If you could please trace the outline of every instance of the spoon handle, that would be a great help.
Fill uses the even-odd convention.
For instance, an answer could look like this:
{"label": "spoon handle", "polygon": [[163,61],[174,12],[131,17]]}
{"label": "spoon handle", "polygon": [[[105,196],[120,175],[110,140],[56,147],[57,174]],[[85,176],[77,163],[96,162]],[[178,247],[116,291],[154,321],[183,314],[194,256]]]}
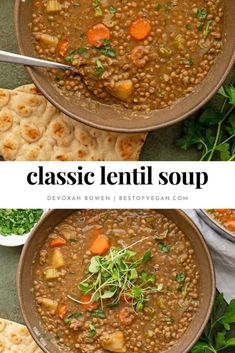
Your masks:
{"label": "spoon handle", "polygon": [[31,66],[42,67],[58,69],[67,70],[71,70],[74,68],[71,66],[62,64],[45,60],[43,60],[31,57],[16,54],[0,50],[0,62],[4,62],[16,64],[22,64],[27,66]]}

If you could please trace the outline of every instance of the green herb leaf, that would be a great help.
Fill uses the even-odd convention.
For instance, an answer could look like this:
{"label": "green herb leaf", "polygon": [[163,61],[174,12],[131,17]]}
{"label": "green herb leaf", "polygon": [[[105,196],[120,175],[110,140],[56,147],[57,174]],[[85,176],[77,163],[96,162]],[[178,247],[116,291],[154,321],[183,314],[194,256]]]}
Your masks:
{"label": "green herb leaf", "polygon": [[105,68],[102,63],[98,58],[95,62],[96,63],[96,67],[97,67],[95,72],[95,76],[98,77],[102,75],[105,71]]}
{"label": "green herb leaf", "polygon": [[176,281],[180,282],[184,281],[186,277],[184,273],[180,273],[176,274],[176,278],[175,276]]}
{"label": "green herb leaf", "polygon": [[97,310],[92,311],[91,310],[90,315],[95,318],[100,318],[105,319],[106,317],[106,316],[105,312],[101,309],[97,309]]}
{"label": "green herb leaf", "polygon": [[206,349],[208,349],[210,347],[209,344],[206,343],[202,341],[198,341],[194,346],[191,351],[191,353],[204,353]]}
{"label": "green herb leaf", "polygon": [[169,253],[170,249],[170,245],[168,245],[163,242],[159,242],[158,244],[158,248],[160,251],[161,252],[165,253]]}
{"label": "green herb leaf", "polygon": [[230,324],[235,323],[235,299],[233,299],[230,303],[225,310],[225,311],[222,318],[219,321],[224,327],[226,331],[230,330]]}
{"label": "green herb leaf", "polygon": [[211,20],[209,20],[206,25],[205,29],[203,33],[204,37],[207,38],[210,32],[210,26],[212,25],[213,21]]}
{"label": "green herb leaf", "polygon": [[100,267],[99,256],[95,256],[91,258],[91,261],[89,267],[89,272],[92,273],[97,273],[99,271]]}
{"label": "green herb leaf", "polygon": [[202,8],[200,9],[198,9],[196,14],[196,18],[200,19],[204,19],[206,18],[208,14],[206,10],[207,9]]}
{"label": "green herb leaf", "polygon": [[199,118],[199,122],[203,124],[204,125],[215,125],[220,121],[222,120],[223,116],[224,115],[220,113],[215,111],[211,106],[208,106],[202,113]]}
{"label": "green herb leaf", "polygon": [[116,51],[112,48],[108,46],[103,47],[97,48],[96,49],[97,51],[102,54],[109,57],[114,58],[116,57]]}
{"label": "green herb leaf", "polygon": [[0,234],[4,235],[5,236],[14,234],[15,235],[22,235],[28,233],[38,221],[42,215],[44,210],[40,209],[0,209]]}
{"label": "green herb leaf", "polygon": [[115,6],[111,5],[108,10],[110,10],[108,11],[112,14],[115,14],[117,12],[117,8]]}
{"label": "green herb leaf", "polygon": [[75,55],[79,54],[80,55],[85,54],[83,53],[87,52],[88,49],[84,47],[80,47],[76,49],[68,53],[68,54],[65,58],[64,60],[67,62],[73,62]]}
{"label": "green herb leaf", "polygon": [[64,320],[64,323],[69,325],[71,324],[73,319],[77,319],[81,317],[82,316],[80,312],[77,312],[69,314]]}
{"label": "green herb leaf", "polygon": [[87,335],[88,338],[93,338],[96,334],[97,332],[95,326],[91,323],[93,322],[88,321],[87,323],[86,321],[86,326],[89,330],[88,334]]}
{"label": "green herb leaf", "polygon": [[142,258],[142,264],[143,264],[149,261],[150,259],[151,261],[152,255],[150,250],[147,250]]}
{"label": "green herb leaf", "polygon": [[93,287],[87,283],[80,283],[78,286],[81,292],[85,295],[86,295],[91,291]]}

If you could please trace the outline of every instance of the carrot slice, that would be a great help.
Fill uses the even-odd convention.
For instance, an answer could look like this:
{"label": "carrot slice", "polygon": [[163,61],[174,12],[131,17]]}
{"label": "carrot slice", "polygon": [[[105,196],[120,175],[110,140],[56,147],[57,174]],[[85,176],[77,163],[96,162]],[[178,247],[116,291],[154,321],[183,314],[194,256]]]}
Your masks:
{"label": "carrot slice", "polygon": [[51,248],[60,247],[67,245],[67,241],[65,239],[61,238],[55,238],[57,239],[53,239],[49,244],[49,245]]}
{"label": "carrot slice", "polygon": [[69,43],[67,39],[65,39],[60,42],[59,43],[57,49],[59,53],[62,57],[65,57],[67,55],[68,51]]}
{"label": "carrot slice", "polygon": [[98,308],[100,304],[100,302],[99,301],[93,302],[91,301],[92,295],[82,295],[80,299],[81,302],[84,302],[81,304],[84,309],[88,311],[92,311]]}
{"label": "carrot slice", "polygon": [[88,41],[91,45],[96,47],[100,47],[104,45],[103,41],[105,40],[109,40],[111,36],[110,33],[109,29],[104,25],[102,24],[96,24],[98,25],[94,25],[87,33],[87,37]]}
{"label": "carrot slice", "polygon": [[149,21],[145,19],[140,18],[133,22],[131,26],[130,27],[129,31],[132,37],[137,40],[142,40],[146,39],[149,35],[151,31],[151,25]]}
{"label": "carrot slice", "polygon": [[231,210],[229,209],[215,209],[216,212],[223,215],[230,214],[231,212]]}
{"label": "carrot slice", "polygon": [[68,306],[65,304],[60,304],[57,311],[58,317],[63,320],[65,317],[68,311]]}
{"label": "carrot slice", "polygon": [[226,222],[227,229],[228,228],[230,230],[235,231],[235,220],[232,219]]}
{"label": "carrot slice", "polygon": [[98,255],[103,255],[108,251],[110,247],[110,243],[108,238],[104,235],[100,234],[101,235],[98,235],[92,244],[90,250],[93,254]]}

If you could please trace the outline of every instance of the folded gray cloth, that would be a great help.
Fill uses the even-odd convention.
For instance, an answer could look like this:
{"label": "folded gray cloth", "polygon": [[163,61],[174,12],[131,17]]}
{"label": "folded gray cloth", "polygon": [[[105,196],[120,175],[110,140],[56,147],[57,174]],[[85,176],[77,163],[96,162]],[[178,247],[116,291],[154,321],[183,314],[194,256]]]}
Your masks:
{"label": "folded gray cloth", "polygon": [[195,210],[184,210],[184,212],[188,214],[198,227],[203,235],[209,247],[213,260],[215,268],[216,278],[216,286],[219,291],[224,293],[224,296],[227,302],[230,302],[230,300],[235,298],[235,243],[228,240],[217,233],[204,222],[197,214]]}

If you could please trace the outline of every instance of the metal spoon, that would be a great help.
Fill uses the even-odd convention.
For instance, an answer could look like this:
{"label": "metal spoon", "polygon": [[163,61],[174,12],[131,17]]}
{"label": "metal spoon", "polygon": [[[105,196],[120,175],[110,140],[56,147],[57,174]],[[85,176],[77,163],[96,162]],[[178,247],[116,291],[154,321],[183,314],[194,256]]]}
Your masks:
{"label": "metal spoon", "polygon": [[0,50],[0,62],[4,62],[16,64],[20,64],[28,66],[42,67],[58,69],[67,70],[73,70],[73,66],[65,65],[60,63],[48,61],[26,56],[21,55],[4,51]]}

